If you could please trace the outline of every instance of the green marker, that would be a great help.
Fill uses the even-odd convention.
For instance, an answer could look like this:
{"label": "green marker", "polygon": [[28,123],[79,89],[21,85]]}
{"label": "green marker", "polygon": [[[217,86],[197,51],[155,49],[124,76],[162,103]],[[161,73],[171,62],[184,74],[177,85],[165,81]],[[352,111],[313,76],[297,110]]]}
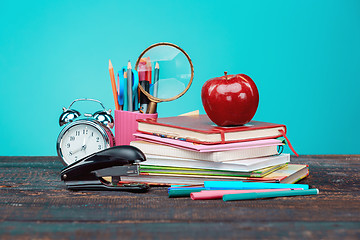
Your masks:
{"label": "green marker", "polygon": [[169,198],[176,197],[190,197],[190,194],[194,192],[199,192],[203,190],[207,190],[204,188],[182,188],[180,189],[173,189],[169,190],[168,194]]}
{"label": "green marker", "polygon": [[228,194],[223,196],[223,201],[247,200],[250,200],[262,198],[284,197],[292,196],[311,195],[315,195],[319,193],[319,189],[310,189],[306,190],[291,190],[287,191],[269,192],[249,193],[232,194]]}

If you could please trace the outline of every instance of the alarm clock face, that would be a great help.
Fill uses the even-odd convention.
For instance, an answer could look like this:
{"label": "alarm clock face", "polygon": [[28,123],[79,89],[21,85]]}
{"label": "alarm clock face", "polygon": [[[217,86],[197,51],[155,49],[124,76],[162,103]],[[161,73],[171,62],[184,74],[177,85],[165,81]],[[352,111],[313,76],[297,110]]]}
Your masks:
{"label": "alarm clock face", "polygon": [[99,125],[91,121],[81,120],[72,123],[65,127],[59,136],[58,141],[58,153],[62,158],[65,164],[68,165],[89,155],[96,152],[100,151],[113,145],[109,143],[108,133]]}

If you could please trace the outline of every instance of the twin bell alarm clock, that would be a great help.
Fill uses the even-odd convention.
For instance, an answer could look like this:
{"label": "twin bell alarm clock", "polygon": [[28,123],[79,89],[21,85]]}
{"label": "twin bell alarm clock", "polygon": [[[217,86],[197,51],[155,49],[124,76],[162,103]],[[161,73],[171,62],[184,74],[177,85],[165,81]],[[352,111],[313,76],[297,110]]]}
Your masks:
{"label": "twin bell alarm clock", "polygon": [[[59,126],[65,126],[60,133],[57,140],[57,152],[62,160],[64,165],[69,165],[87,156],[99,151],[115,146],[115,139],[110,129],[114,126],[114,121],[111,115],[111,110],[106,110],[102,103],[100,101],[93,99],[77,99],[72,102],[68,108],[63,108],[63,112],[59,119]],[[79,111],[71,108],[74,103],[80,101],[90,101],[99,103],[102,107],[102,109],[92,114],[86,113],[81,115]]]}

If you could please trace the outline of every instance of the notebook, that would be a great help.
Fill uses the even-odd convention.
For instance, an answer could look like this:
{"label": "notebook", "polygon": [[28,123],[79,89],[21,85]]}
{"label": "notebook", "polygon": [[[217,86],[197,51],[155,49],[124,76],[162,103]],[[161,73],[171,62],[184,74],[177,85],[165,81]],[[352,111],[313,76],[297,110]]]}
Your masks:
{"label": "notebook", "polygon": [[192,175],[201,175],[205,177],[208,176],[218,176],[241,177],[245,177],[260,178],[265,176],[285,166],[287,164],[280,164],[282,165],[277,165],[264,168],[248,172],[238,171],[225,171],[205,169],[188,168],[174,167],[159,166],[145,165],[140,166],[140,172],[144,174],[159,174]]}
{"label": "notebook", "polygon": [[210,176],[205,177],[203,176],[193,177],[195,176],[173,175],[168,174],[156,175],[150,175],[146,173],[142,173],[138,176],[121,176],[121,181],[138,182],[144,182],[149,184],[158,185],[166,185],[168,186],[173,184],[184,185],[199,185],[204,183],[204,181],[219,181],[223,180],[252,181],[270,182],[291,183],[295,183],[309,175],[308,165],[294,164],[287,164],[287,165],[262,178],[246,178],[236,177],[230,178]]}
{"label": "notebook", "polygon": [[217,170],[228,171],[242,171],[247,172],[252,171],[263,168],[287,163],[290,161],[290,154],[281,154],[281,155],[265,157],[249,159],[229,161],[230,162],[216,162],[201,160],[195,160],[180,158],[171,157],[167,157],[152,155],[146,155],[147,160],[140,163],[141,166],[148,165],[174,167],[197,168]]}
{"label": "notebook", "polygon": [[287,165],[280,169],[271,173],[270,174],[265,176],[264,179],[275,179],[282,183],[295,183],[308,176],[309,174],[309,169],[308,165],[298,164],[287,164]]}
{"label": "notebook", "polygon": [[[278,145],[266,146],[262,146],[258,147],[254,146],[250,149],[249,147],[224,151],[206,152],[201,152],[178,148],[170,146],[143,141],[132,141],[129,145],[136,147],[142,151],[146,155],[152,155],[174,157],[187,159],[202,160],[217,162],[223,162],[242,159],[255,158],[267,156],[278,155]],[[279,144],[283,144],[280,141]]]}
{"label": "notebook", "polygon": [[286,132],[286,126],[282,124],[276,124],[256,121],[252,121],[242,126],[228,127],[220,127],[216,125],[209,119],[207,115],[200,115],[196,116],[181,116],[162,118],[150,118],[137,120],[138,122],[138,131],[143,133],[156,135],[164,137],[173,138],[204,144],[210,144],[227,143],[276,138],[284,135],[280,131]]}
{"label": "notebook", "polygon": [[284,142],[278,139],[268,139],[251,141],[241,142],[228,143],[224,144],[198,144],[191,142],[181,140],[177,139],[167,138],[154,135],[138,133],[134,134],[136,140],[140,140],[150,142],[161,144],[178,148],[183,149],[200,152],[210,152],[223,151],[239,149],[252,148],[262,147],[269,146],[277,146],[284,145]]}

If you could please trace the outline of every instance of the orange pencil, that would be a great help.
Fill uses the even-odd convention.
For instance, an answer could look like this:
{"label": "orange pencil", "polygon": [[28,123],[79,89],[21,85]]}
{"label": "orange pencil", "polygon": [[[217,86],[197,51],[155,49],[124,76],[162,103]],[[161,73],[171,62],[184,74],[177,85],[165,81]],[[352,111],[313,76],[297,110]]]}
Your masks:
{"label": "orange pencil", "polygon": [[111,82],[113,94],[114,97],[115,107],[116,110],[120,110],[120,107],[118,101],[116,86],[115,77],[113,67],[111,62],[109,59],[109,70]]}

